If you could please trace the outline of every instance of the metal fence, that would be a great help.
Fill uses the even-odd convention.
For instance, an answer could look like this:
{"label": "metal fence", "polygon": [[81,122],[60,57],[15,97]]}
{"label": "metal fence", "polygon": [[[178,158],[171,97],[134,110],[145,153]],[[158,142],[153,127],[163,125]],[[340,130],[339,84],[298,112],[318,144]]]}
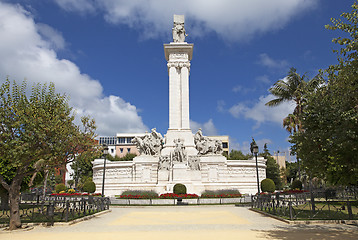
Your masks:
{"label": "metal fence", "polygon": [[276,215],[292,220],[329,220],[358,220],[358,210],[357,191],[343,191],[325,190],[323,191],[307,192],[303,193],[287,194],[278,193],[274,194],[258,195],[252,196],[251,207]]}
{"label": "metal fence", "polygon": [[[20,205],[20,215],[22,222],[46,222],[53,225],[54,222],[66,222],[102,211],[109,209],[110,202],[110,198],[94,197],[90,196],[82,197],[62,197],[46,196],[45,199],[41,199],[36,196],[27,195],[22,197]],[[9,223],[10,213],[9,209],[2,209],[0,212],[0,223]]]}

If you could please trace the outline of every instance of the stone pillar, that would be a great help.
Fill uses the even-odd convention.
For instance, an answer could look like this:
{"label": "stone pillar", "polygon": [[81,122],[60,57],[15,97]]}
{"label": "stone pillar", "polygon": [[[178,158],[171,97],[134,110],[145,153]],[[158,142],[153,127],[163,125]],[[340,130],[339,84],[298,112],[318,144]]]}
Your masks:
{"label": "stone pillar", "polygon": [[167,61],[169,80],[169,127],[166,135],[164,148],[162,151],[162,155],[169,155],[175,146],[174,139],[182,139],[188,155],[196,155],[197,151],[194,144],[194,139],[190,127],[189,102],[189,84],[190,62],[192,58],[193,48],[193,44],[189,44],[185,42],[181,43],[175,43],[173,42],[169,44],[164,44],[165,57]]}
{"label": "stone pillar", "polygon": [[180,101],[181,97],[180,83],[181,79],[180,78],[180,74],[178,71],[179,69],[172,63],[168,63],[169,79],[170,79],[169,84],[169,129],[180,129],[181,127],[181,105]]}
{"label": "stone pillar", "polygon": [[189,116],[189,69],[190,63],[185,63],[187,64],[183,64],[183,66],[181,69],[181,96],[182,100],[181,109],[181,128],[189,130],[190,129]]}

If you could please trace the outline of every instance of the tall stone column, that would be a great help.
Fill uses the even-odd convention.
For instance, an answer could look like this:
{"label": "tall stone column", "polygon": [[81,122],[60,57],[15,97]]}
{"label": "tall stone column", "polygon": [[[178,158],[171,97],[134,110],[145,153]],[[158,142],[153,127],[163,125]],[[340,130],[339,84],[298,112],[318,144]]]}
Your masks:
{"label": "tall stone column", "polygon": [[175,147],[174,140],[179,138],[183,140],[185,148],[189,155],[196,155],[197,151],[194,144],[194,140],[192,132],[190,128],[189,101],[189,85],[190,61],[192,58],[193,48],[193,44],[189,44],[185,42],[181,43],[173,42],[169,44],[164,44],[165,57],[167,61],[169,80],[169,128],[165,138],[165,144],[161,155],[168,155],[173,149]]}
{"label": "tall stone column", "polygon": [[182,63],[181,74],[181,96],[182,100],[181,109],[181,129],[183,129],[190,130],[189,115],[189,71],[190,63],[184,63],[183,65]]}
{"label": "tall stone column", "polygon": [[177,68],[175,63],[168,63],[169,80],[170,79],[171,79],[169,83],[169,129],[180,129],[181,127],[181,121],[180,123],[181,115],[181,105],[180,101],[181,97],[181,91],[180,87],[181,83],[180,75],[179,71],[181,70]]}

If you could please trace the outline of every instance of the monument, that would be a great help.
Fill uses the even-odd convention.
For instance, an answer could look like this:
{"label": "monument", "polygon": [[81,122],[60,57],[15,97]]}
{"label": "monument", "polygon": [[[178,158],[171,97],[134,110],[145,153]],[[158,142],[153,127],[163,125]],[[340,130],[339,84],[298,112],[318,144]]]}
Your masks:
{"label": "monument", "polygon": [[[175,184],[180,183],[185,185],[188,193],[195,193],[199,195],[202,191],[209,190],[238,189],[242,193],[249,193],[254,194],[257,190],[255,160],[228,160],[222,154],[222,145],[221,141],[210,139],[202,134],[201,128],[194,135],[190,129],[189,112],[189,85],[190,63],[192,59],[194,45],[185,42],[186,32],[184,26],[184,15],[174,15],[174,25],[172,29],[173,41],[168,44],[164,44],[164,51],[168,69],[169,81],[169,129],[164,137],[154,128],[143,137],[137,137],[133,139],[140,153],[133,161],[107,162],[106,173],[105,195],[117,195],[126,190],[153,190],[159,193],[172,192]],[[102,183],[104,159],[96,159],[93,163],[93,179],[96,185],[97,191],[101,191]],[[266,167],[264,158],[258,158],[259,176],[260,180],[264,179]]]}

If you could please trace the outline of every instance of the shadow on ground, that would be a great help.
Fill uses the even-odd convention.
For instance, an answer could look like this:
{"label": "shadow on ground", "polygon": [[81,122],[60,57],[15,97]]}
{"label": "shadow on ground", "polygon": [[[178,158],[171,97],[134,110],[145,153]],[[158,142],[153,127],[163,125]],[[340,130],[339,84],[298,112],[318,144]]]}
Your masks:
{"label": "shadow on ground", "polygon": [[350,226],[344,225],[340,226],[334,225],[335,226],[327,225],[311,225],[313,226],[307,225],[289,225],[287,226],[279,226],[275,228],[277,229],[271,230],[255,230],[258,232],[259,236],[267,239],[288,240],[318,239],[323,240],[332,240],[330,239],[339,240],[358,240],[358,226]]}

